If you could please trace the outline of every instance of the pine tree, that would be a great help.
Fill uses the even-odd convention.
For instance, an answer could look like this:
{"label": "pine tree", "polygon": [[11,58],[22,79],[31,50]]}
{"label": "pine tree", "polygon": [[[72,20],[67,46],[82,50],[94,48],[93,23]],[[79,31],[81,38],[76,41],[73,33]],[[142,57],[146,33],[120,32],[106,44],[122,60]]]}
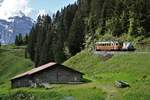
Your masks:
{"label": "pine tree", "polygon": [[[40,59],[44,59],[41,57],[43,55],[42,48],[43,50],[43,46],[47,37],[47,34],[50,32],[51,28],[51,21],[52,23],[50,16],[46,15],[45,16],[43,15],[44,16],[39,16],[37,21],[38,21],[35,28],[36,32],[37,33],[33,33],[36,34],[36,42],[34,50],[35,50],[34,53],[34,61],[36,66],[38,66],[42,64],[44,64],[44,62]],[[48,52],[43,52],[46,53]]]}
{"label": "pine tree", "polygon": [[71,27],[68,39],[68,44],[69,50],[72,55],[75,55],[76,53],[81,51],[84,46],[83,44],[84,42],[84,22],[82,18],[77,14],[76,17],[73,22]]}
{"label": "pine tree", "polygon": [[19,38],[17,34],[15,40],[15,45],[18,46],[19,44]]}
{"label": "pine tree", "polygon": [[54,57],[55,61],[59,63],[61,63],[66,59],[64,51],[64,44],[66,40],[64,39],[68,36],[65,36],[64,32],[65,34],[65,27],[63,22],[63,18],[62,18],[60,19],[59,20],[59,21],[57,29],[54,40],[53,45],[53,47],[54,51],[53,49]]}
{"label": "pine tree", "polygon": [[35,60],[34,56],[35,58],[35,52],[37,39],[36,28],[36,26],[33,26],[30,32],[29,36],[29,40],[27,48],[27,50],[29,54],[30,59],[33,61]]}
{"label": "pine tree", "polygon": [[42,48],[43,48],[41,52],[40,61],[39,65],[41,65],[49,62],[53,62],[54,60],[53,50],[52,46],[53,38],[53,34],[52,33],[48,33],[48,35],[46,39]]}
{"label": "pine tree", "polygon": [[18,44],[19,46],[23,44],[23,39],[22,34],[19,34],[18,37]]}
{"label": "pine tree", "polygon": [[27,45],[29,40],[29,37],[27,33],[24,38],[24,44]]}
{"label": "pine tree", "polygon": [[64,31],[64,36],[65,38],[68,37],[68,36],[70,29],[71,26],[75,15],[77,10],[77,5],[75,4],[71,5],[69,5],[64,9],[64,13],[62,17],[64,17],[60,19],[63,19],[63,25],[65,32]]}

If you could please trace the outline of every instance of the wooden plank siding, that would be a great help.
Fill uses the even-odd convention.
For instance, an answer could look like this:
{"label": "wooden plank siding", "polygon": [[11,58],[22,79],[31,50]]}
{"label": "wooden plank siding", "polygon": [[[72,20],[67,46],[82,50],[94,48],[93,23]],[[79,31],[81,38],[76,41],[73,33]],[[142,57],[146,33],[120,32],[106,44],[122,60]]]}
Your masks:
{"label": "wooden plank siding", "polygon": [[25,87],[30,87],[35,85],[39,85],[44,83],[51,84],[56,84],[71,83],[75,83],[82,82],[83,78],[83,73],[81,73],[79,72],[66,67],[63,65],[57,64],[55,65],[54,65],[48,68],[35,73],[30,75],[27,75],[17,78],[11,80],[12,88]]}

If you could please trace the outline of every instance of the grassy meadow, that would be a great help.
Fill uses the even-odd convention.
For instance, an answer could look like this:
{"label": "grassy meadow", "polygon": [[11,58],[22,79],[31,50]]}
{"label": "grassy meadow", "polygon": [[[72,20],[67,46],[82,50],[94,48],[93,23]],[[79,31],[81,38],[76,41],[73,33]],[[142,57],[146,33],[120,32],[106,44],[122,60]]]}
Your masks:
{"label": "grassy meadow", "polygon": [[[65,62],[63,64],[80,71],[84,73],[85,73],[84,79],[88,80],[90,80],[83,84],[78,84],[74,85],[68,84],[63,84],[57,85],[53,84],[50,89],[38,88],[29,88],[11,89],[10,84],[10,78],[18,74],[26,71],[32,68],[34,65],[30,60],[25,58],[24,55],[24,47],[6,46],[2,46],[0,50],[0,100],[148,100],[150,97],[150,69],[150,53],[130,53],[116,54],[111,58],[107,60],[104,60],[100,55],[96,55],[91,52],[87,50],[85,50],[79,53]],[[129,83],[130,84],[129,88],[120,89],[115,87],[114,84],[116,80],[123,80]]]}

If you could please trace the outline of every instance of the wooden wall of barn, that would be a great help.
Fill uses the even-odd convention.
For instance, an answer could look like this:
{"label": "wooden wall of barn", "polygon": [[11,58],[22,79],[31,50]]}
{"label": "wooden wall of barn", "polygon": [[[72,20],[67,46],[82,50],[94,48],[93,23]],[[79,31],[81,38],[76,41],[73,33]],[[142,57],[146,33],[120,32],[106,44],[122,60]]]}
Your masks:
{"label": "wooden wall of barn", "polygon": [[33,82],[41,84],[42,83],[47,83],[51,84],[52,83],[57,83],[55,84],[59,83],[63,83],[76,82],[81,82],[82,80],[82,75],[74,71],[72,71],[60,66],[57,66],[50,70],[45,70],[41,72],[37,73],[33,75]]}
{"label": "wooden wall of barn", "polygon": [[24,87],[28,87],[31,86],[31,81],[29,77],[28,76],[24,76],[24,77],[19,78],[12,80],[11,79],[11,84],[12,88]]}
{"label": "wooden wall of barn", "polygon": [[12,80],[11,79],[12,87],[12,88],[25,87],[29,87],[33,86],[33,87],[37,85],[40,85],[44,83],[53,84],[67,83],[76,82],[81,82],[82,80],[82,74],[77,72],[64,67],[59,65],[55,65],[55,68],[54,65],[52,69],[51,67],[48,69],[44,69],[46,70],[41,71],[29,76],[24,76],[20,78]]}

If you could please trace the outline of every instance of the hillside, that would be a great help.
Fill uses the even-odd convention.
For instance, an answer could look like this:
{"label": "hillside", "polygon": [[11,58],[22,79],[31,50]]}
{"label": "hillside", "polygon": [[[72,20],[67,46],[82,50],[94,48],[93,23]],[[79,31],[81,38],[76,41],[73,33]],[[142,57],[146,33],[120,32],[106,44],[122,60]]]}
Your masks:
{"label": "hillside", "polygon": [[[49,100],[51,97],[51,100],[106,100],[148,100],[150,97],[149,93],[150,91],[150,79],[149,75],[150,73],[149,69],[150,61],[150,53],[136,53],[122,54],[118,54],[114,56],[110,59],[104,62],[102,56],[92,54],[92,53],[86,50],[83,51],[75,56],[71,58],[67,61],[64,64],[82,72],[86,73],[85,74],[84,78],[88,80],[87,83],[74,85],[65,84],[55,85],[51,85],[50,89],[39,88],[35,89],[31,88],[11,89],[10,88],[9,79],[13,76],[25,71],[31,69],[32,63],[30,60],[24,58],[23,47],[18,48],[10,46],[11,47],[2,47],[2,48],[0,52],[0,87],[1,88],[0,93],[0,100]],[[131,88],[119,89],[114,87],[114,82],[117,80],[122,80],[126,81],[130,84]]]}
{"label": "hillside", "polygon": [[[25,7],[24,3],[28,3],[22,1],[29,1],[27,0],[21,1],[24,6],[23,8],[28,8],[31,10],[23,10],[16,9],[18,13],[9,18],[8,21],[0,19],[0,100],[149,100],[150,96],[150,23],[150,0],[75,0],[74,3],[68,4],[68,0],[66,5],[59,10],[49,15],[45,13],[53,8],[56,4],[56,9],[60,6],[56,3],[61,1],[52,2],[48,1],[40,2],[40,5],[36,6],[30,5]],[[20,88],[15,89],[11,88],[11,78],[17,75],[32,69],[32,68],[51,62],[61,63],[64,65],[84,73],[84,79],[83,83],[74,84],[73,83],[82,77],[77,77],[73,75],[77,74],[67,74],[67,72],[63,70],[58,71],[60,67],[53,70],[49,68],[52,68],[49,64],[43,67],[40,67],[25,74],[30,76],[22,82],[15,80],[12,82],[17,85],[27,85],[29,84],[38,86],[35,88]],[[108,58],[102,52],[98,53],[93,52],[98,41],[99,42],[103,42],[107,41],[116,41],[114,49],[117,45],[120,50],[120,44],[124,46],[124,42],[131,42],[136,49],[135,52],[116,52],[112,57]],[[118,88],[115,86],[115,82],[120,80],[129,83],[129,87],[125,88]],[[25,16],[24,11],[34,13],[26,15],[38,17],[35,23],[30,17]],[[0,0],[0,7],[3,7],[3,2],[6,0]],[[71,84],[60,84],[61,82],[70,82],[71,79]],[[52,82],[51,79],[54,79],[53,83],[58,82],[58,84],[46,84]],[[39,6],[45,7],[41,11]],[[35,15],[37,9],[40,14]],[[39,79],[37,73],[42,75]],[[15,42],[15,45],[8,45]],[[106,43],[102,46],[110,45]],[[19,13],[24,15],[17,16]],[[73,76],[73,79],[67,76]],[[19,4],[14,8],[18,8]],[[17,78],[22,80],[24,78]],[[51,3],[54,6],[50,6]],[[6,10],[0,10],[1,12]],[[25,45],[27,46],[20,46]]]}
{"label": "hillside", "polygon": [[[135,53],[121,54],[117,54],[110,59],[106,61],[103,61],[102,57],[98,56],[99,55],[94,55],[91,53],[87,51],[82,51],[82,52],[73,57],[64,63],[64,64],[72,67],[82,71],[82,72],[86,73],[86,78],[95,82],[99,84],[95,86],[97,87],[101,86],[101,87],[106,93],[109,99],[110,100],[148,100],[148,99],[150,96],[149,94],[150,90],[150,76],[149,78],[150,70],[149,72],[150,66],[150,53]],[[128,82],[131,86],[130,88],[124,89],[120,89],[114,88],[114,82],[117,80],[123,80]]]}
{"label": "hillside", "polygon": [[0,85],[4,85],[5,83],[9,82],[10,78],[11,78],[15,75],[23,72],[27,70],[32,69],[30,68],[34,65],[33,64],[29,59],[25,59],[24,56],[24,47],[7,46],[2,46],[0,49]]}
{"label": "hillside", "polygon": [[141,43],[146,44],[143,40],[146,38],[149,38],[150,34],[150,12],[149,14],[150,8],[150,1],[146,0],[90,0],[76,0],[77,2],[69,5],[56,12],[52,17],[47,15],[38,17],[37,22],[30,32],[29,40],[28,45],[28,51],[31,59],[37,66],[46,63],[50,61],[54,61],[60,63],[64,62],[68,58],[72,57],[81,51],[87,48],[93,48],[95,43],[99,41],[117,41],[121,42],[128,41],[132,42],[135,44]]}
{"label": "hillside", "polygon": [[73,99],[78,100],[104,100],[105,93],[100,90],[102,89],[96,89],[92,87],[95,87],[91,84],[73,85],[63,85],[65,84],[59,85],[51,85],[51,89],[48,90],[43,88],[39,88],[35,89],[31,88],[13,89],[10,88],[10,79],[14,76],[18,74],[26,71],[32,68],[33,64],[29,59],[25,59],[24,56],[24,47],[8,46],[3,46],[0,50],[0,100],[51,100],[75,100]]}

